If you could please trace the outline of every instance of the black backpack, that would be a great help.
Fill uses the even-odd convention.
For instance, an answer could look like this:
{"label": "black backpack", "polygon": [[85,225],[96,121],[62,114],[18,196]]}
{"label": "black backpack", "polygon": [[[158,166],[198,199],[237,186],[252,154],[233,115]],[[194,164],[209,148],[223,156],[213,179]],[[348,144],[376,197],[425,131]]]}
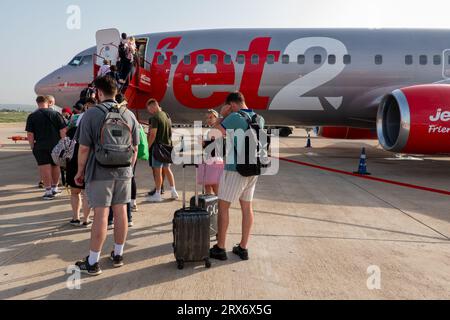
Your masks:
{"label": "black backpack", "polygon": [[85,104],[87,100],[88,99],[95,93],[95,89],[91,87],[89,87],[84,89],[83,89],[81,93],[80,94],[80,103]]}
{"label": "black backpack", "polygon": [[[268,167],[268,136],[266,131],[260,125],[262,117],[256,114],[252,117],[241,111],[239,113],[248,123],[250,134],[246,136],[244,149],[245,155],[245,163],[240,163],[238,161],[236,169],[239,174],[245,177],[261,176],[263,172],[263,169]],[[256,146],[256,150],[253,151],[253,156],[251,153],[250,146]],[[267,145],[262,145],[264,140]],[[236,147],[235,145],[236,153],[238,153]]]}

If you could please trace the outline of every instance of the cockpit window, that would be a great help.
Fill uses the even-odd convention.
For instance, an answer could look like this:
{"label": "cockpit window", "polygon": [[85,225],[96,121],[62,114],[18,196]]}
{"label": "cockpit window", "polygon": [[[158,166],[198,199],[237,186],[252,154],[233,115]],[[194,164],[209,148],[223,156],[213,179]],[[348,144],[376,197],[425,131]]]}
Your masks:
{"label": "cockpit window", "polygon": [[72,66],[79,66],[81,63],[83,59],[83,57],[82,56],[78,56],[74,58],[73,57],[72,61],[69,62],[69,65]]}
{"label": "cockpit window", "polygon": [[88,56],[83,56],[82,61],[82,63],[80,64],[85,65],[92,64],[93,56],[91,55],[86,55]]}

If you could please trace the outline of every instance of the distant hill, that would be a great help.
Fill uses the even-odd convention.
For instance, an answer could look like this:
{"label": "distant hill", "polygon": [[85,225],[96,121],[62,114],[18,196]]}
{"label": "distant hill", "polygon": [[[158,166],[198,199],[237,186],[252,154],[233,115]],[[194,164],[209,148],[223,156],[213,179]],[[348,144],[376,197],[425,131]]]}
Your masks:
{"label": "distant hill", "polygon": [[0,110],[5,110],[5,109],[9,110],[22,111],[30,112],[36,110],[36,106],[32,105],[13,104],[0,104]]}

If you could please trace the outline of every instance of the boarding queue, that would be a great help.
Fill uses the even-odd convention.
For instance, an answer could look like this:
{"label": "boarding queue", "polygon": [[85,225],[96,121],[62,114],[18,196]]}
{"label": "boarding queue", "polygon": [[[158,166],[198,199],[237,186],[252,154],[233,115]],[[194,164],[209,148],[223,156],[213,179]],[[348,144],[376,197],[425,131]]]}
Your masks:
{"label": "boarding queue", "polygon": [[[154,189],[143,201],[157,205],[163,201],[174,201],[179,199],[174,172],[172,155],[174,150],[171,117],[155,99],[150,99],[145,106],[151,117],[148,124],[149,129],[147,133],[127,106],[127,102],[121,93],[124,80],[110,74],[105,66],[99,77],[84,91],[80,100],[71,110],[65,109],[60,113],[52,108],[55,104],[54,98],[41,96],[36,99],[38,109],[28,117],[26,128],[30,146],[36,160],[44,190],[43,201],[50,201],[61,195],[61,187],[68,189],[72,214],[70,224],[75,227],[91,228],[91,239],[87,256],[75,263],[82,273],[94,276],[102,274],[99,262],[109,228],[114,230],[114,246],[110,254],[112,266],[117,269],[125,264],[124,250],[129,228],[134,226],[133,216],[138,210],[136,165],[139,160],[149,161],[154,180]],[[242,239],[231,251],[243,260],[249,260],[248,244],[254,217],[252,202],[261,169],[260,162],[239,161],[243,152],[248,159],[249,147],[231,134],[239,131],[264,130],[264,119],[247,107],[243,94],[236,92],[229,95],[220,111],[208,110],[204,118],[209,130],[198,140],[205,151],[202,163],[194,166],[197,171],[197,187],[202,188],[204,192],[193,197],[190,204],[177,211],[174,217],[174,251],[178,266],[181,270],[187,262],[204,261],[207,268],[211,266],[210,259],[227,260],[226,242],[230,205],[239,201],[242,211]],[[129,62],[133,56],[123,52],[121,75],[129,75]],[[217,244],[210,248],[210,237],[217,237]],[[64,184],[60,186],[61,167],[65,175]],[[132,42],[127,42],[124,34],[122,46],[132,46]],[[171,188],[164,192],[164,179]],[[225,145],[232,147],[223,148],[225,138],[230,140]],[[209,210],[211,203],[219,212]],[[184,171],[192,164],[182,164]]]}

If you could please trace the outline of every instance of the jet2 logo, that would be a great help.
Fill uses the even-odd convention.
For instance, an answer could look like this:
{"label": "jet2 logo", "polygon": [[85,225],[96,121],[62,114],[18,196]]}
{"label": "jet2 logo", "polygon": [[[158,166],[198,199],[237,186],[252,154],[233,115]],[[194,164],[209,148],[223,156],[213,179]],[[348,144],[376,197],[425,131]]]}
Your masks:
{"label": "jet2 logo", "polygon": [[[274,63],[280,61],[281,51],[270,50],[271,37],[259,37],[250,41],[248,49],[237,52],[237,56],[243,56],[245,62],[239,89],[246,97],[247,103],[255,109],[288,110],[304,110],[325,111],[319,97],[305,96],[310,92],[322,86],[335,78],[344,70],[345,66],[342,57],[348,53],[345,45],[336,39],[321,37],[301,38],[290,43],[284,52],[297,64],[296,57],[307,52],[310,48],[321,47],[329,54],[333,54],[340,58],[333,64],[324,63],[321,67],[302,77],[290,83],[276,94],[269,106],[270,97],[260,95],[261,84],[269,56]],[[230,90],[225,90],[224,87],[233,88],[236,83],[236,68],[233,61],[226,61],[227,52],[213,48],[198,50],[190,53],[187,60],[183,57],[177,61],[172,86],[174,95],[180,104],[193,109],[218,108],[224,101]],[[174,56],[174,51],[180,44],[182,37],[171,37],[161,40],[158,45],[152,61],[151,74],[153,95],[158,100],[162,100],[166,95],[170,79]],[[343,105],[343,96],[324,98],[333,108],[338,109]],[[215,66],[215,72],[198,73],[199,60]],[[209,87],[211,91],[208,96],[199,97],[194,92],[195,88]],[[258,57],[257,61],[253,60],[254,55]]]}
{"label": "jet2 logo", "polygon": [[[434,123],[439,122],[450,122],[450,111],[443,111],[442,108],[438,108],[436,113],[435,115],[431,115],[429,118],[430,121]],[[429,133],[449,134],[450,132],[450,127],[446,127],[433,124],[429,126],[428,134]]]}
{"label": "jet2 logo", "polygon": [[432,116],[429,117],[430,121],[435,122],[441,121],[444,122],[449,122],[450,120],[450,111],[444,111],[444,113],[440,107],[439,109],[437,109],[436,115]]}

